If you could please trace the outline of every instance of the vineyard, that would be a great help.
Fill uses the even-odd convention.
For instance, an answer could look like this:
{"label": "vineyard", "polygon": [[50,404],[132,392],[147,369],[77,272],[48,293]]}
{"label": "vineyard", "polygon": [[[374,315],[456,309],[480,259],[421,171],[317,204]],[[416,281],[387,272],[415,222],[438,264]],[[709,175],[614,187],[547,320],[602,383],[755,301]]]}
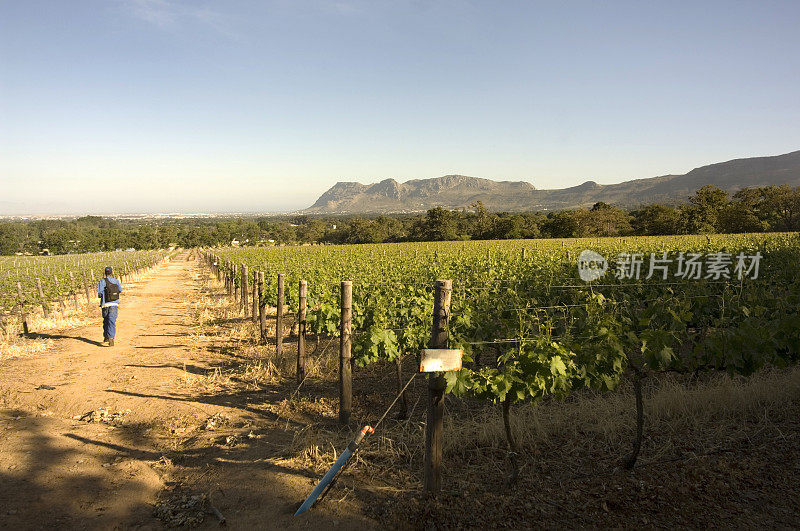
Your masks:
{"label": "vineyard", "polygon": [[[800,286],[795,269],[800,260],[800,238],[794,233],[748,235],[383,244],[376,245],[193,249],[185,251],[2,259],[5,339],[0,344],[2,387],[0,474],[5,484],[0,500],[17,512],[4,515],[9,528],[50,511],[44,521],[75,527],[91,515],[103,524],[191,526],[227,521],[237,527],[378,528],[682,527],[796,526],[800,384]],[[125,285],[117,346],[103,349],[94,290],[103,266],[111,264]],[[460,370],[421,373],[423,350],[463,354]],[[322,476],[332,478],[327,489],[317,490]],[[351,447],[355,434],[366,434],[359,446]],[[334,462],[342,464],[338,475],[328,475]],[[319,497],[302,504],[313,490]]]}
{"label": "vineyard", "polygon": [[[747,376],[767,365],[780,367],[796,363],[800,354],[800,276],[800,239],[796,233],[785,234],[472,242],[260,249],[221,249],[208,253],[208,260],[248,309],[252,290],[244,291],[260,282],[261,304],[276,306],[279,295],[302,322],[299,329],[323,338],[341,334],[342,280],[352,283],[352,313],[347,340],[352,343],[351,367],[357,371],[376,363],[397,365],[397,391],[409,375],[402,374],[404,357],[416,357],[432,338],[435,280],[447,280],[449,307],[444,317],[447,347],[464,349],[463,369],[436,377],[452,396],[501,404],[508,447],[512,455],[519,451],[513,428],[513,404],[520,402],[535,402],[550,397],[562,398],[581,390],[612,392],[627,378],[635,390],[637,435],[622,465],[628,468],[635,466],[643,434],[642,380],[651,375],[667,373],[694,375],[719,372]],[[606,275],[587,283],[579,278],[579,259],[587,248],[608,259]],[[297,380],[301,382],[304,352],[298,355]],[[350,397],[340,396],[340,413],[349,406]],[[403,393],[400,416],[407,414],[406,397]],[[305,283],[302,308],[297,287]]]}
{"label": "vineyard", "polygon": [[169,254],[164,251],[119,251],[115,252],[52,256],[12,256],[0,257],[0,324],[5,334],[10,334],[13,320],[17,320],[27,333],[27,313],[40,312],[46,318],[57,311],[63,316],[67,310],[78,311],[84,303],[89,307],[96,303],[96,285],[106,266],[113,266],[116,275],[123,280],[153,266]]}

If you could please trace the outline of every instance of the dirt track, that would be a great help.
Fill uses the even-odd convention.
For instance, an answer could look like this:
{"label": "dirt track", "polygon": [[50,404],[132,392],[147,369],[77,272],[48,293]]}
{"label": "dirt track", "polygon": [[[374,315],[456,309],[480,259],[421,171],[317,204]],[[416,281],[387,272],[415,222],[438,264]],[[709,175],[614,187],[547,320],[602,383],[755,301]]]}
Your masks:
{"label": "dirt track", "polygon": [[[226,517],[230,528],[372,528],[373,522],[344,507],[339,515],[316,510],[296,520],[291,513],[310,490],[315,474],[282,465],[269,456],[291,439],[291,431],[258,407],[271,398],[267,389],[233,397],[204,393],[186,382],[230,361],[218,340],[198,333],[189,316],[201,289],[198,264],[181,255],[159,267],[144,280],[124,286],[115,348],[104,347],[98,343],[102,335],[100,316],[91,326],[54,335],[55,348],[45,354],[0,361],[0,527],[35,528],[54,525],[73,528],[162,527],[162,522],[153,516],[155,503],[170,499],[176,504],[192,495],[205,494]],[[79,417],[104,408],[110,413],[125,412],[118,422],[87,422]],[[219,413],[227,416],[229,429],[202,430],[209,418]],[[249,432],[253,438],[245,444],[225,444],[219,440]],[[217,527],[215,516],[207,516],[203,526]],[[36,389],[43,384],[55,389]]]}

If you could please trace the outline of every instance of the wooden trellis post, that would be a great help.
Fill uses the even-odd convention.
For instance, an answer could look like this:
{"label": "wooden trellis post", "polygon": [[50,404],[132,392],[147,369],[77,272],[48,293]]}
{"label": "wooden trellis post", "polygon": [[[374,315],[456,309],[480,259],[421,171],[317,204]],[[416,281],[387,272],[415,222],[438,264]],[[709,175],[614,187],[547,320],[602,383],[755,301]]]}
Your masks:
{"label": "wooden trellis post", "polygon": [[20,281],[16,285],[19,302],[19,309],[20,317],[23,327],[23,332],[26,337],[29,333],[29,328],[27,320],[27,314],[25,310],[25,301]]}
{"label": "wooden trellis post", "polygon": [[263,299],[265,280],[264,272],[258,272],[258,297],[260,332],[260,337],[262,342],[266,340],[266,306]]}
{"label": "wooden trellis post", "polygon": [[241,291],[241,303],[243,314],[246,320],[248,316],[249,304],[249,284],[248,269],[243,263],[241,266],[241,282],[242,286]]}
{"label": "wooden trellis post", "polygon": [[277,296],[276,319],[276,358],[280,360],[282,356],[283,326],[284,291],[284,274],[278,274],[277,279]]}
{"label": "wooden trellis post", "polygon": [[41,306],[42,306],[44,317],[47,318],[49,317],[50,311],[48,303],[45,300],[41,280],[37,276],[36,281],[38,294]]}
{"label": "wooden trellis post", "polygon": [[352,281],[342,281],[340,287],[341,292],[340,307],[341,316],[340,333],[339,394],[340,398],[339,409],[339,423],[345,425],[349,424],[352,404],[352,369],[351,365],[352,301]]}
{"label": "wooden trellis post", "polygon": [[236,282],[239,273],[237,264],[231,264],[231,273],[232,275],[231,282],[233,285],[233,296],[234,302],[237,306],[240,302],[240,286],[237,285]]}
{"label": "wooden trellis post", "polygon": [[259,306],[258,302],[259,298],[258,279],[259,278],[258,271],[253,271],[253,275],[252,314],[252,318],[254,323],[258,323],[259,319]]}
{"label": "wooden trellis post", "polygon": [[82,272],[84,287],[85,293],[87,301],[87,305],[91,305],[90,292],[89,288],[89,284],[86,273],[85,271]]}
{"label": "wooden trellis post", "polygon": [[70,281],[71,293],[73,296],[73,300],[76,313],[79,309],[78,298],[75,280],[74,275],[71,270],[69,274],[70,276]]}
{"label": "wooden trellis post", "polygon": [[[444,403],[444,392],[446,388],[446,381],[442,373],[435,373],[428,376],[428,400],[424,464],[424,492],[431,494],[439,493],[441,487],[441,470],[443,431]],[[433,349],[442,349],[447,348],[448,333],[448,326],[452,288],[452,280],[438,280],[435,284],[432,334],[429,346]]]}
{"label": "wooden trellis post", "polygon": [[58,276],[54,274],[53,276],[54,284],[56,290],[57,296],[57,300],[59,305],[59,309],[63,318],[65,313],[66,309],[64,298],[62,291],[61,292]]}
{"label": "wooden trellis post", "polygon": [[298,302],[298,344],[296,376],[298,385],[301,384],[305,377],[305,342],[306,338],[307,312],[307,283],[304,279],[299,281]]}

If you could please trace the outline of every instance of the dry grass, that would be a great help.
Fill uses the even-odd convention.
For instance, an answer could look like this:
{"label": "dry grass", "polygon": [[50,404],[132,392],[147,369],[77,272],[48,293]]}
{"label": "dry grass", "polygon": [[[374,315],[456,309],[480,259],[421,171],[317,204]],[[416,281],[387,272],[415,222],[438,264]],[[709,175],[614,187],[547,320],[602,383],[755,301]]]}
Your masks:
{"label": "dry grass", "polygon": [[[201,274],[199,278],[202,287],[194,302],[188,318],[195,331],[187,340],[191,344],[207,343],[210,337],[217,347],[234,347],[238,362],[226,370],[227,374],[257,385],[261,383],[274,383],[294,376],[296,359],[296,337],[284,337],[283,357],[277,357],[273,339],[264,344],[259,340],[258,325],[249,318],[245,318],[240,308],[233,303],[215,279],[206,274]],[[307,344],[306,373],[308,379],[328,378],[338,370],[337,341],[326,339],[316,342],[311,338]],[[275,338],[275,308],[267,308],[267,337]],[[293,326],[294,315],[288,314],[285,319],[287,330]]]}
{"label": "dry grass", "polygon": [[[91,323],[90,309],[95,309],[86,304],[79,304],[77,312],[72,304],[68,304],[63,313],[59,310],[51,311],[48,317],[44,317],[41,307],[31,309],[27,315],[28,328],[32,334],[52,334],[86,326]],[[41,354],[51,349],[55,344],[52,340],[45,338],[28,339],[22,336],[23,328],[22,319],[17,315],[8,315],[3,317],[4,329],[0,329],[0,359],[25,355],[32,355]]]}
{"label": "dry grass", "polygon": [[3,360],[16,357],[29,356],[33,356],[45,353],[52,349],[55,341],[48,339],[33,341],[26,341],[22,340],[13,342],[7,341],[0,341],[0,360]]}
{"label": "dry grass", "polygon": [[210,370],[204,375],[195,374],[188,372],[184,364],[183,373],[177,379],[177,387],[200,392],[204,394],[215,394],[226,388],[230,387],[231,383],[230,375],[225,373],[221,368],[217,367]]}
{"label": "dry grass", "polygon": [[[795,367],[785,370],[767,369],[749,378],[732,378],[722,374],[713,375],[703,380],[688,382],[676,376],[665,376],[657,380],[651,380],[645,391],[645,431],[651,442],[650,459],[676,448],[692,448],[696,451],[708,451],[746,436],[756,426],[766,429],[795,414],[800,404],[800,368]],[[627,449],[633,435],[634,423],[634,398],[628,385],[614,392],[602,394],[578,393],[565,402],[553,400],[538,404],[526,404],[513,408],[512,427],[518,443],[527,453],[539,455],[558,448],[560,457],[567,453],[578,453],[581,444],[589,444],[598,448]],[[469,419],[450,417],[445,428],[445,451],[447,455],[465,457],[473,448],[505,450],[506,446],[503,422],[498,408],[483,411]],[[560,447],[564,441],[572,441],[571,447]]]}
{"label": "dry grass", "polygon": [[[192,301],[192,306],[186,317],[186,324],[192,327],[192,333],[184,339],[187,346],[197,349],[214,349],[230,351],[235,348],[236,359],[223,367],[216,367],[205,374],[196,374],[188,372],[185,368],[177,383],[179,387],[205,394],[212,394],[227,390],[231,390],[242,382],[247,382],[252,388],[257,389],[263,384],[278,381],[283,374],[274,355],[274,345],[271,350],[257,344],[255,340],[252,322],[243,318],[240,310],[234,306],[215,280],[203,271],[198,278],[202,287]],[[233,384],[234,378],[239,384]]]}
{"label": "dry grass", "polygon": [[[30,331],[48,333],[87,325],[90,319],[89,306],[85,304],[79,305],[77,312],[70,303],[63,313],[57,309],[51,310],[48,317],[44,317],[41,307],[29,310],[27,314],[27,320]],[[17,315],[7,315],[3,319],[6,328],[4,336],[0,336],[0,340],[9,341],[23,332],[22,319]]]}
{"label": "dry grass", "polygon": [[[780,423],[797,418],[800,408],[800,367],[784,370],[768,369],[747,379],[716,375],[701,381],[686,382],[672,376],[649,382],[645,399],[645,441],[639,464],[696,457],[737,447],[743,443],[753,444],[752,437],[757,433],[763,442],[782,436]],[[518,405],[512,411],[512,426],[522,451],[520,458],[523,467],[534,472],[569,476],[616,468],[631,446],[634,430],[634,400],[630,389],[625,387],[611,394],[579,393],[568,400]],[[507,473],[507,446],[500,408],[448,399],[451,407],[445,419],[444,452],[448,469],[465,485],[489,475],[503,478]],[[380,478],[380,482],[402,490],[418,488],[424,445],[424,411],[418,406],[413,417],[405,421],[387,420],[350,469],[363,477]],[[296,432],[285,456],[298,465],[321,471],[327,468],[354,434],[329,424],[311,423]],[[281,408],[285,415],[300,419],[312,415],[336,418],[336,400],[310,399],[301,396],[290,400]]]}
{"label": "dry grass", "polygon": [[88,308],[82,311],[66,310],[63,315],[59,312],[52,313],[46,318],[42,315],[33,315],[28,317],[29,329],[35,332],[50,333],[86,326],[90,324],[91,318],[88,313]]}

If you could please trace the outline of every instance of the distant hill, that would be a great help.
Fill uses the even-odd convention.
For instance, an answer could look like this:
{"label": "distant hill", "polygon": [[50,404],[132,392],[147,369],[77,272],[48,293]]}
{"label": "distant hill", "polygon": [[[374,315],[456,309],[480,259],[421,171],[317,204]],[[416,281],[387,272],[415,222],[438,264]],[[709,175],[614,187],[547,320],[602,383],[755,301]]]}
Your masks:
{"label": "distant hill", "polygon": [[438,206],[451,209],[466,207],[479,200],[491,211],[526,211],[559,210],[590,206],[599,201],[625,207],[630,207],[653,202],[672,203],[683,202],[701,186],[712,184],[732,193],[742,188],[786,184],[800,187],[800,150],[783,155],[740,159],[699,167],[683,175],[670,175],[634,180],[612,185],[601,185],[591,181],[570,188],[550,190],[538,190],[528,182],[497,181],[459,175],[448,175],[436,178],[411,180],[401,184],[392,178],[368,185],[355,182],[338,182],[321,196],[305,213],[335,214],[420,212]]}

